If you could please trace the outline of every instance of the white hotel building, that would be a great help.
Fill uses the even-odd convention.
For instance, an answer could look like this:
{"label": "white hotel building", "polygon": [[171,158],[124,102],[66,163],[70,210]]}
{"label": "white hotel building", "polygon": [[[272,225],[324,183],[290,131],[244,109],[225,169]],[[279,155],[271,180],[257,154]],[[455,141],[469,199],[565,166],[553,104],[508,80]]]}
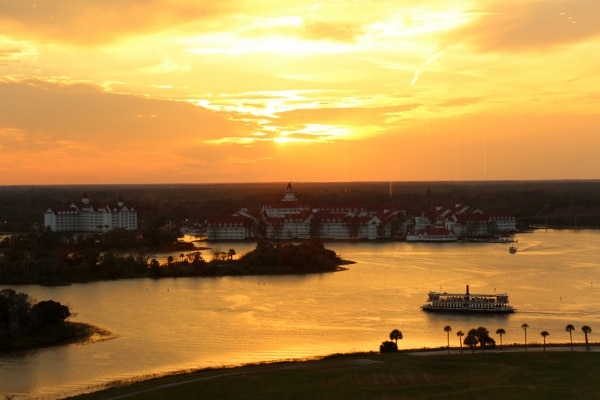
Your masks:
{"label": "white hotel building", "polygon": [[231,240],[256,239],[259,235],[258,231],[263,227],[265,237],[271,239],[309,239],[314,236],[327,240],[373,240],[381,238],[388,238],[392,236],[391,221],[402,211],[395,211],[387,209],[368,210],[364,207],[328,207],[312,208],[300,204],[290,183],[287,187],[282,200],[275,204],[264,206],[253,214],[246,209],[242,209],[230,216],[211,218],[207,221],[207,240]]}
{"label": "white hotel building", "polygon": [[105,232],[114,229],[120,229],[133,230],[137,229],[137,213],[134,209],[127,206],[120,199],[115,205],[103,205],[101,206],[91,203],[86,192],[79,203],[71,203],[67,208],[61,209],[55,209],[49,208],[44,215],[44,226],[52,231],[61,232]]}

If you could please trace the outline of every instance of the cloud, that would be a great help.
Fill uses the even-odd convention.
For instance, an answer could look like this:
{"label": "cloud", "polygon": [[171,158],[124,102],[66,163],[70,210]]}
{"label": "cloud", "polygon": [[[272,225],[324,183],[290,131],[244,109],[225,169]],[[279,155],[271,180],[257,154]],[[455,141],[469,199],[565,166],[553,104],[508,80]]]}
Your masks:
{"label": "cloud", "polygon": [[195,21],[207,21],[227,13],[237,2],[222,0],[218,1],[166,0],[104,0],[100,2],[93,0],[50,0],[34,2],[18,0],[5,0],[2,5],[0,16],[0,22],[5,30],[15,36],[43,41],[57,41],[75,44],[109,43],[123,36],[134,34],[154,32]]}
{"label": "cloud", "polygon": [[358,125],[370,123],[374,121],[382,121],[386,115],[407,112],[414,110],[419,107],[419,104],[414,103],[380,107],[341,107],[331,108],[301,109],[280,113],[277,123],[281,125],[296,124],[306,121],[310,121],[316,124],[321,124]]}
{"label": "cloud", "polygon": [[469,97],[465,97],[463,98],[452,98],[445,101],[440,104],[440,107],[459,107],[466,106],[479,103],[483,99],[479,98]]}
{"label": "cloud", "polygon": [[598,21],[598,0],[560,0],[526,1],[500,1],[485,11],[473,11],[480,16],[469,24],[453,33],[454,40],[471,42],[482,51],[515,51],[531,49],[540,50],[557,46],[570,44],[600,35],[600,25]]}
{"label": "cloud", "polygon": [[138,152],[142,149],[158,148],[160,152],[177,151],[178,147],[193,146],[208,138],[236,135],[253,129],[249,125],[231,121],[227,116],[186,103],[107,93],[103,92],[99,86],[88,84],[68,84],[35,80],[0,82],[0,92],[4,93],[0,98],[0,130],[5,150],[16,152],[30,153],[35,151],[69,153],[86,152],[98,155],[120,149],[130,149]]}
{"label": "cloud", "polygon": [[356,24],[345,22],[326,22],[316,21],[314,22],[309,22],[304,25],[303,35],[305,38],[321,40],[323,39],[334,40],[342,42],[353,42],[358,36],[364,32],[363,25],[361,24]]}

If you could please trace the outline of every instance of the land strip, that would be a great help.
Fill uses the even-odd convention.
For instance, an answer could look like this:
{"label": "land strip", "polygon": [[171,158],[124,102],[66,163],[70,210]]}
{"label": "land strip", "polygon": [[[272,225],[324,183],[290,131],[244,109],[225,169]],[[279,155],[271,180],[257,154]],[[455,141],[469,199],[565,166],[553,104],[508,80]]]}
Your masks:
{"label": "land strip", "polygon": [[596,343],[588,353],[580,344],[571,352],[569,346],[546,347],[546,351],[540,346],[525,348],[520,347],[472,352],[464,349],[462,354],[454,348],[449,356],[447,350],[425,351],[408,351],[397,353],[363,353],[331,356],[316,360],[270,363],[218,369],[208,369],[131,383],[116,384],[106,390],[75,397],[80,400],[153,399],[189,399],[208,398],[231,399],[338,399],[387,399],[391,398],[422,399],[440,398],[449,399],[479,398],[494,399],[573,399],[594,398],[600,390],[600,381],[596,378],[600,370],[600,349]]}

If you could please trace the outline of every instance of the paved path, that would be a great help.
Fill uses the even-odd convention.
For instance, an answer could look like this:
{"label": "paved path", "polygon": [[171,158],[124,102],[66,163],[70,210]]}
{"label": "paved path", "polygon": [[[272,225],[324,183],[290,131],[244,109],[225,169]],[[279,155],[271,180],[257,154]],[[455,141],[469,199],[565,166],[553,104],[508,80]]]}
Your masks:
{"label": "paved path", "polygon": [[[486,349],[484,352],[498,354],[509,352],[571,352],[571,347],[567,345],[565,346],[546,346],[545,351],[543,346],[536,345],[525,348],[520,346],[516,347],[512,346],[505,346],[502,350],[498,347],[494,349]],[[461,350],[453,347],[449,353],[447,349],[426,350],[418,351],[410,351],[406,354],[421,356],[431,355],[448,354],[452,355],[461,354]],[[463,347],[462,354],[481,354],[483,352],[478,346],[473,352],[467,347]],[[585,345],[578,345],[573,345],[573,352],[586,352]],[[590,350],[592,352],[600,351],[600,347],[591,344]]]}

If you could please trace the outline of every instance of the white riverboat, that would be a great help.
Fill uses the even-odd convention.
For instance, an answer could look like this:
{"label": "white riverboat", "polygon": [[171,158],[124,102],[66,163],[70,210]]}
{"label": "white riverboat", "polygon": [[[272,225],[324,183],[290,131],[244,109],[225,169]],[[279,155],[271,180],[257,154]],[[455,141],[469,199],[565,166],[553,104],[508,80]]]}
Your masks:
{"label": "white riverboat", "polygon": [[469,291],[469,284],[466,287],[466,293],[462,294],[449,293],[443,292],[444,293],[430,291],[428,295],[427,303],[422,306],[423,311],[441,312],[472,313],[512,313],[516,310],[509,304],[508,294],[471,294]]}
{"label": "white riverboat", "polygon": [[458,240],[458,236],[452,231],[448,230],[444,228],[431,228],[421,233],[408,233],[405,238],[407,242],[435,242],[439,243],[446,242],[455,242]]}

